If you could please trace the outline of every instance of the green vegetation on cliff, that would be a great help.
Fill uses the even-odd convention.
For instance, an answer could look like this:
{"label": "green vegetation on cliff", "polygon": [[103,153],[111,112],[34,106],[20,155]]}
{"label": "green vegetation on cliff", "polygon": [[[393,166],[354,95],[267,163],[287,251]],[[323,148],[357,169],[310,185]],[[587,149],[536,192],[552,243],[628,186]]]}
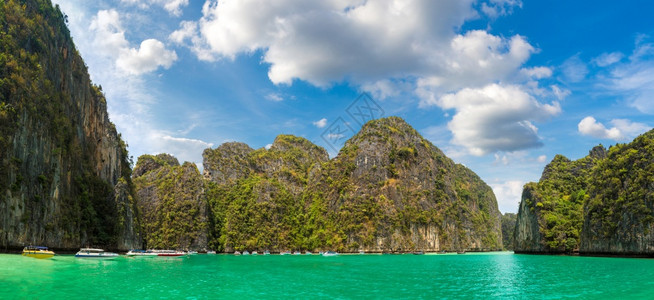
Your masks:
{"label": "green vegetation on cliff", "polygon": [[651,130],[627,144],[620,144],[610,148],[606,159],[600,161],[589,179],[588,197],[584,205],[581,251],[596,253],[620,253],[640,255],[654,255],[654,250],[651,245],[654,244],[654,130]]}
{"label": "green vegetation on cliff", "polygon": [[53,7],[49,0],[0,1],[0,196],[0,226],[0,244],[17,248],[27,243],[39,243],[58,248],[73,248],[85,245],[125,248],[138,242],[138,233],[133,230],[138,218],[132,190],[130,164],[125,145],[107,115],[105,98],[100,87],[91,84],[85,64],[75,48],[66,25],[66,18],[57,5]]}
{"label": "green vegetation on cliff", "polygon": [[[525,190],[530,192],[523,194],[521,209],[516,226],[516,250],[521,251],[550,252],[560,252],[569,253],[577,250],[586,253],[606,253],[621,254],[653,252],[643,245],[653,241],[650,231],[654,222],[654,192],[651,184],[654,178],[654,130],[640,136],[628,144],[619,144],[610,148],[607,152],[601,145],[592,149],[589,155],[576,161],[571,161],[559,154],[546,167],[539,182],[525,185]],[[535,220],[538,225],[538,236],[533,236],[533,231],[520,229],[526,227]]]}
{"label": "green vegetation on cliff", "polygon": [[502,233],[504,249],[509,250],[514,250],[514,234],[517,217],[516,213],[504,213],[501,218]]}
{"label": "green vegetation on cliff", "polygon": [[[270,148],[254,150],[242,143],[226,143],[217,148],[204,150],[204,189],[200,198],[207,203],[207,247],[222,251],[247,250],[288,250],[395,251],[486,250],[502,248],[500,216],[492,190],[472,171],[453,162],[400,118],[392,117],[368,122],[358,134],[348,141],[336,158],[329,160],[327,152],[303,138],[287,135],[279,135]],[[160,170],[165,168],[161,158],[146,156],[139,158],[134,175],[147,174],[134,179],[138,186],[144,213],[147,220],[148,202],[167,196],[176,189],[154,188],[161,194],[147,193],[150,183],[159,181],[162,175],[150,170]],[[176,235],[185,235],[188,229],[175,228]],[[162,207],[160,213],[168,211]],[[158,236],[162,233],[150,233]],[[202,201],[196,200],[198,206]]]}
{"label": "green vegetation on cliff", "polygon": [[138,196],[139,205],[143,222],[142,232],[146,248],[171,249],[187,249],[204,247],[206,243],[207,222],[206,213],[206,204],[203,199],[203,179],[195,164],[186,162],[181,166],[173,156],[165,154],[160,154],[156,156],[146,155],[139,157],[134,172],[134,182]]}

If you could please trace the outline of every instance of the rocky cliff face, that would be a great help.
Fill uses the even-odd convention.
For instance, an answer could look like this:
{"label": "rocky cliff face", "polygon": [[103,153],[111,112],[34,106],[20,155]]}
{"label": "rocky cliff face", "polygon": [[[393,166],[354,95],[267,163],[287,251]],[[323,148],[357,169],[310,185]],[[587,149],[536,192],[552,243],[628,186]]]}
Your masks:
{"label": "rocky cliff face", "polygon": [[515,233],[516,252],[547,253],[569,253],[619,255],[654,255],[654,238],[652,234],[654,219],[654,189],[652,183],[654,171],[654,131],[650,131],[626,145],[616,145],[607,151],[601,146],[593,148],[586,157],[573,162],[558,154],[546,167],[539,183],[530,183],[525,186],[516,224]]}
{"label": "rocky cliff face", "polygon": [[334,222],[343,234],[342,247],[349,250],[390,251],[490,250],[502,248],[499,210],[492,190],[473,172],[461,165],[456,164],[401,119],[395,116],[366,123],[359,133],[348,141],[338,155],[323,168],[321,174],[315,177],[308,190],[314,200],[326,207],[327,223]]}
{"label": "rocky cliff face", "polygon": [[[163,156],[141,156],[134,172],[146,224],[161,224],[149,216],[159,214],[169,215],[170,209],[162,206],[160,198],[180,199],[180,194],[207,200],[207,248],[230,252],[236,250],[282,251],[286,250],[393,251],[489,250],[502,249],[500,215],[492,190],[469,169],[456,164],[398,117],[368,122],[356,136],[349,140],[336,158],[330,160],[326,151],[303,138],[289,135],[279,135],[270,148],[254,150],[243,143],[225,143],[217,148],[204,150],[204,185],[202,190],[193,179],[192,189],[181,192],[175,187],[166,187],[158,183],[170,173],[165,166],[178,164]],[[165,239],[164,233],[144,229],[148,241]],[[171,229],[175,236],[193,235],[197,231],[180,227]]]}
{"label": "rocky cliff face", "polygon": [[562,155],[558,155],[546,166],[538,183],[529,183],[525,185],[520,206],[515,229],[515,251],[529,253],[569,253],[578,251],[580,243],[581,219],[581,214],[584,202],[587,198],[588,179],[591,175],[594,167],[598,162],[606,157],[606,149],[600,145],[590,151],[588,156],[575,161],[571,161]]}
{"label": "rocky cliff face", "polygon": [[583,224],[581,232],[580,254],[611,254],[645,256],[654,256],[654,129],[636,138],[629,144],[616,145],[609,150],[606,159],[600,161],[589,180],[588,199],[584,204],[583,211]]}
{"label": "rocky cliff face", "polygon": [[319,169],[321,164],[327,162],[329,158],[326,151],[303,138],[289,135],[279,135],[270,148],[253,150],[243,143],[226,143],[215,149],[208,149],[203,152],[205,178],[211,179],[206,183],[207,199],[211,207],[210,248],[228,251],[249,249],[254,250],[272,250],[299,249],[306,238],[303,232],[307,227],[307,221],[305,217],[305,203],[303,196],[307,183],[314,169]]}
{"label": "rocky cliff face", "polygon": [[207,243],[207,205],[204,199],[203,178],[195,164],[186,162],[181,166],[176,158],[166,154],[160,154],[156,156],[144,155],[139,158],[134,171],[134,182],[138,197],[138,205],[142,214],[143,225],[142,230],[144,241],[144,248],[167,249],[184,249],[205,250]]}
{"label": "rocky cliff face", "polygon": [[105,99],[100,88],[91,83],[84,63],[77,52],[66,27],[63,14],[47,0],[5,1],[0,4],[0,24],[2,28],[0,62],[0,193],[0,244],[5,247],[21,247],[27,244],[42,244],[56,248],[77,248],[88,244],[115,249],[126,249],[139,245],[138,218],[131,189],[130,168],[125,145],[107,115]]}
{"label": "rocky cliff face", "polygon": [[504,213],[501,218],[501,222],[503,242],[504,249],[509,250],[514,250],[514,237],[515,227],[517,216],[517,214],[513,213]]}

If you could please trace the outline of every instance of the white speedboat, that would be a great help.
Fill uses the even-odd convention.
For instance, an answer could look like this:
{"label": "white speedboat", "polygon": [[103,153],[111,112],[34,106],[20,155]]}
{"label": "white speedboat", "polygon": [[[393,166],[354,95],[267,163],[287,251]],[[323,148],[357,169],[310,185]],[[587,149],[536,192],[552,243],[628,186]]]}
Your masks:
{"label": "white speedboat", "polygon": [[132,257],[155,257],[159,255],[151,250],[137,250],[133,249],[126,253],[127,256]]}
{"label": "white speedboat", "polygon": [[270,251],[266,250],[263,252],[263,255],[270,255]]}
{"label": "white speedboat", "polygon": [[152,252],[157,254],[157,256],[164,257],[179,257],[187,255],[187,253],[183,251],[173,250],[152,250]]}
{"label": "white speedboat", "polygon": [[89,248],[81,248],[80,251],[75,254],[75,257],[80,258],[106,259],[113,259],[118,257],[120,256],[116,253],[104,251],[103,249]]}
{"label": "white speedboat", "polygon": [[213,254],[211,255],[216,254],[216,251],[210,250],[206,252],[208,253],[206,254]]}
{"label": "white speedboat", "polygon": [[328,251],[323,253],[322,252],[322,256],[326,257],[331,256],[336,256],[339,254],[336,252],[332,251]]}

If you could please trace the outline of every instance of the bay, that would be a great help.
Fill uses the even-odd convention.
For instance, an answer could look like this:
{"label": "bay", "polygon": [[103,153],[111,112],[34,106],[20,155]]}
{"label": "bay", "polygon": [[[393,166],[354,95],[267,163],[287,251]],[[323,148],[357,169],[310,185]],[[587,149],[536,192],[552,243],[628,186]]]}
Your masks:
{"label": "bay", "polygon": [[136,258],[122,257],[108,261],[78,259],[70,255],[58,255],[51,259],[43,260],[8,254],[0,254],[0,299],[86,299],[90,298],[111,299],[121,298],[140,299],[244,299],[259,298],[362,299],[417,298],[440,299],[487,299],[491,298],[512,299],[648,299],[654,295],[654,260],[648,259],[518,255],[508,252],[495,253],[470,253],[463,255],[341,255],[333,257],[281,255],[257,256],[209,255],[196,255],[180,258]]}

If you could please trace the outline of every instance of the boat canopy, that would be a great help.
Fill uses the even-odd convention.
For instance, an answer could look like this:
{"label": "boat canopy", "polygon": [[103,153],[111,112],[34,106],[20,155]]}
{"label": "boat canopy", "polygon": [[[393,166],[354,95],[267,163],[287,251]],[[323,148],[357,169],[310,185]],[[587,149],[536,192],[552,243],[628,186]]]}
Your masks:
{"label": "boat canopy", "polygon": [[32,245],[24,247],[29,250],[48,250],[48,247],[42,246],[30,246]]}

